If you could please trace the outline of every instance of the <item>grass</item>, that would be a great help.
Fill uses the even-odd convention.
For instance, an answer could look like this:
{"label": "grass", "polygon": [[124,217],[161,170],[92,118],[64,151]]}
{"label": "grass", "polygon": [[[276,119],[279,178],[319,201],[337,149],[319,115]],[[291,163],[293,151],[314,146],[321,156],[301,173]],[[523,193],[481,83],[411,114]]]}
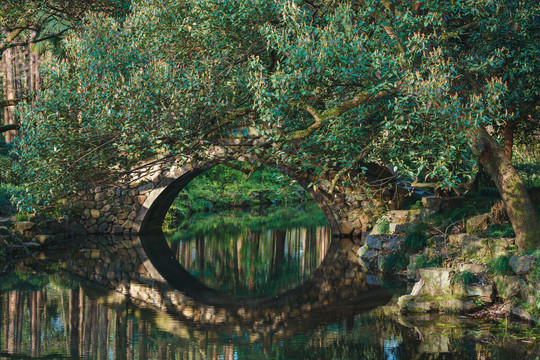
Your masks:
{"label": "grass", "polygon": [[404,240],[402,247],[403,250],[409,253],[415,253],[423,250],[427,245],[428,236],[427,233],[427,224],[423,223],[419,223],[421,224],[417,224],[411,232],[409,232]]}
{"label": "grass", "polygon": [[457,284],[470,285],[474,284],[480,281],[477,275],[471,272],[467,271],[463,271],[456,274],[453,279],[453,283]]}
{"label": "grass", "polygon": [[417,256],[415,262],[417,268],[442,267],[444,258],[441,256],[430,257],[427,255],[420,254],[422,255]]}
{"label": "grass", "polygon": [[510,275],[514,274],[514,272],[509,263],[510,257],[512,256],[508,255],[503,255],[505,256],[499,256],[496,258],[488,262],[488,266],[495,276],[496,275]]}
{"label": "grass", "polygon": [[300,185],[290,178],[274,170],[267,168],[262,168],[252,173],[249,177],[237,170],[231,169],[221,164],[210,169],[190,182],[178,196],[168,212],[165,222],[168,228],[173,228],[194,214],[203,213],[213,213],[225,209],[241,207],[278,205],[303,202],[309,199],[306,193]]}

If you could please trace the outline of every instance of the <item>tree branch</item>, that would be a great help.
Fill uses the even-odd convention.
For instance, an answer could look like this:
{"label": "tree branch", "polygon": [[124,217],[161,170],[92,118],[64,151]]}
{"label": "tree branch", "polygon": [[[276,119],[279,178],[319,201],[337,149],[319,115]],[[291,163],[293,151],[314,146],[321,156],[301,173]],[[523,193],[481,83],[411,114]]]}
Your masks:
{"label": "tree branch", "polygon": [[0,126],[0,133],[2,133],[13,130],[17,130],[21,127],[17,124],[10,124],[8,125]]}

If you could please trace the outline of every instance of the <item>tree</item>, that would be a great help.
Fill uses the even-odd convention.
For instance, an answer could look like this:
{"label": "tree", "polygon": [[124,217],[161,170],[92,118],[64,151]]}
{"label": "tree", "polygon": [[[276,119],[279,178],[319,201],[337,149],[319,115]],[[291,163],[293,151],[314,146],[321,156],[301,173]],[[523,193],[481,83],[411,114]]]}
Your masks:
{"label": "tree", "polygon": [[121,22],[99,14],[87,17],[83,32],[72,36],[65,46],[69,61],[49,67],[40,105],[25,107],[25,137],[20,150],[33,172],[39,174],[48,191],[95,176],[102,170],[152,158],[197,156],[216,137],[226,136],[240,127],[252,127],[270,140],[254,150],[312,173],[335,171],[334,184],[359,180],[356,170],[366,161],[390,164],[399,174],[412,180],[436,182],[443,188],[455,188],[470,177],[477,161],[485,165],[498,187],[522,249],[538,246],[539,223],[526,190],[492,130],[512,120],[538,116],[532,98],[538,94],[538,5],[535,1],[419,2],[299,0],[184,1],[170,0],[159,2],[140,0],[133,3],[132,13]]}
{"label": "tree", "polygon": [[[4,109],[4,122],[7,126],[0,128],[3,132],[7,132],[5,138],[8,143],[17,133],[17,120],[14,111],[15,105],[24,99],[22,95],[22,88],[24,83],[26,96],[30,92],[35,91],[40,86],[39,71],[39,48],[43,49],[47,48],[46,43],[58,45],[59,40],[70,31],[79,26],[85,15],[89,12],[101,12],[118,17],[124,16],[129,11],[129,2],[121,0],[109,0],[97,2],[86,0],[48,0],[44,1],[28,0],[4,0],[0,8],[0,61],[2,59],[4,79],[3,86],[4,100],[0,102],[0,109]],[[27,55],[21,56],[21,48],[28,51]],[[26,61],[25,71],[18,70]],[[23,76],[27,77],[24,82],[19,78]],[[20,84],[16,90],[16,84]]]}

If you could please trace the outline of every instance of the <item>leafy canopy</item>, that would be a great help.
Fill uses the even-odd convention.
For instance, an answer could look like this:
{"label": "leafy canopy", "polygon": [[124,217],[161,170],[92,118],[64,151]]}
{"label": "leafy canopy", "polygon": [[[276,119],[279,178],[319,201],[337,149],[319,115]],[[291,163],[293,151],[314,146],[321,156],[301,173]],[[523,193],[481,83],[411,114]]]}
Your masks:
{"label": "leafy canopy", "polygon": [[525,118],[536,112],[534,99],[538,97],[539,51],[538,24],[539,4],[535,1],[459,1],[419,2],[299,0],[162,0],[135,0],[128,16],[120,21],[99,13],[85,17],[82,29],[64,42],[68,61],[47,64],[41,101],[21,107],[25,134],[18,148],[29,169],[29,177],[39,180],[43,192],[66,191],[74,184],[101,176],[111,168],[119,170],[147,159],[172,155],[180,159],[201,154],[214,138],[230,135],[240,127],[250,127],[270,138],[271,145],[256,150],[278,160],[315,173],[346,168],[361,160],[393,165],[400,174],[412,180],[437,181],[444,188],[453,188],[469,177],[475,162],[469,147],[476,126],[499,126],[512,117]]}

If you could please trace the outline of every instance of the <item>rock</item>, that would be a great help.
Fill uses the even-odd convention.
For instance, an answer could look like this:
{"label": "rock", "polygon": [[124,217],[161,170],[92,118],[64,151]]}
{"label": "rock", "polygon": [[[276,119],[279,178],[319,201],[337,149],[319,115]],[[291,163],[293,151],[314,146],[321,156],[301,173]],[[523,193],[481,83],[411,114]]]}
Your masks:
{"label": "rock", "polygon": [[495,298],[495,294],[493,285],[475,285],[471,286],[465,286],[465,291],[467,296],[476,298],[486,302],[492,303]]}
{"label": "rock", "polygon": [[134,224],[133,221],[129,220],[125,221],[123,225],[121,226],[125,229],[130,229],[132,228]]}
{"label": "rock", "polygon": [[139,194],[145,194],[149,192],[153,189],[155,188],[155,186],[153,182],[150,182],[150,183],[143,185],[139,187],[138,188]]}
{"label": "rock", "polygon": [[520,294],[520,280],[518,276],[505,276],[499,275],[494,277],[495,282],[497,291],[499,295],[505,299],[510,299]]}
{"label": "rock", "polygon": [[388,212],[385,216],[389,223],[404,224],[414,223],[420,221],[420,210],[394,210]]}
{"label": "rock", "polygon": [[448,268],[426,268],[424,269],[419,269],[420,277],[424,282],[424,286],[423,286],[421,291],[421,295],[428,295],[432,296],[441,295],[449,295],[453,294],[453,288],[452,279],[456,271]]}
{"label": "rock", "polygon": [[396,237],[392,237],[394,238],[390,238],[385,244],[384,242],[384,248],[387,249],[397,249],[403,241],[403,239]]}
{"label": "rock", "polygon": [[0,226],[6,227],[10,228],[9,227],[13,226],[13,221],[6,219],[1,219],[0,222]]}
{"label": "rock", "polygon": [[100,233],[105,233],[108,228],[108,226],[109,224],[105,222],[101,224],[100,224],[98,228],[97,227],[97,232]]}
{"label": "rock", "polygon": [[440,309],[447,311],[456,312],[469,312],[473,310],[477,309],[481,306],[475,304],[475,302],[456,299],[449,299],[439,301]]}
{"label": "rock", "polygon": [[421,278],[419,281],[414,284],[416,285],[414,285],[410,295],[415,296],[417,296],[421,290],[424,285],[424,282]]}
{"label": "rock", "polygon": [[6,226],[0,226],[0,235],[4,235],[7,236],[11,235],[11,234]]}
{"label": "rock", "polygon": [[96,202],[100,202],[104,200],[105,200],[106,196],[107,196],[106,192],[100,192],[95,194],[94,199]]}
{"label": "rock", "polygon": [[490,213],[485,213],[487,214],[480,214],[466,220],[465,226],[467,234],[468,233],[473,233],[482,231],[486,229],[492,222],[492,218]]}
{"label": "rock", "polygon": [[41,248],[41,244],[34,240],[31,241],[24,244],[27,248]]}
{"label": "rock", "polygon": [[380,250],[382,247],[382,246],[384,239],[382,238],[371,235],[368,235],[366,238],[366,244],[368,248],[372,249],[376,249]]}
{"label": "rock", "polygon": [[419,269],[416,264],[414,260],[412,261],[410,261],[407,267],[407,277],[409,280],[413,280],[416,281],[421,280],[420,276]]}
{"label": "rock", "polygon": [[82,224],[72,222],[72,223],[69,224],[67,229],[68,233],[76,235],[84,235],[86,234],[86,230],[83,225],[80,225]]}
{"label": "rock", "polygon": [[481,273],[487,270],[486,266],[482,264],[468,263],[459,263],[456,268],[458,272],[463,272],[465,271],[476,274]]}
{"label": "rock", "polygon": [[19,222],[15,222],[13,225],[13,227],[14,231],[19,232],[17,233],[23,234],[27,231],[31,231],[34,227],[36,225],[32,222],[26,221],[23,221]]}
{"label": "rock", "polygon": [[41,245],[46,247],[48,246],[55,245],[57,238],[53,235],[36,235],[35,240]]}
{"label": "rock", "polygon": [[450,235],[448,236],[449,244],[457,247],[461,247],[465,239],[471,236],[474,236],[474,238],[478,238],[476,236],[467,234],[465,233],[462,233],[458,234]]}
{"label": "rock", "polygon": [[140,205],[143,205],[146,199],[146,196],[144,195],[136,195],[138,196],[134,196],[133,199],[134,202]]}
{"label": "rock", "polygon": [[512,310],[512,314],[524,320],[529,321],[539,321],[534,317],[528,312],[518,307],[513,307]]}
{"label": "rock", "polygon": [[350,235],[353,231],[354,230],[353,226],[351,222],[347,220],[342,220],[340,223],[340,233],[344,235]]}
{"label": "rock", "polygon": [[442,198],[432,197],[423,197],[422,200],[422,204],[424,208],[433,209],[437,209],[437,211],[441,209],[440,208],[442,203]]}
{"label": "rock", "polygon": [[101,216],[101,212],[99,210],[95,209],[91,209],[90,211],[91,213],[91,217],[95,219],[99,218]]}
{"label": "rock", "polygon": [[462,238],[462,242],[461,247],[462,253],[465,258],[472,258],[470,257],[482,258],[486,256],[488,252],[487,244],[485,239],[481,239],[474,235],[470,235]]}
{"label": "rock", "polygon": [[122,225],[116,224],[114,226],[113,224],[112,232],[116,234],[120,234],[123,233],[124,229],[123,229]]}
{"label": "rock", "polygon": [[525,255],[523,256],[512,256],[509,261],[510,266],[511,266],[515,273],[519,275],[523,275],[528,273],[531,271],[531,267],[536,261],[535,257],[534,257],[530,255]]}
{"label": "rock", "polygon": [[406,232],[409,227],[408,225],[395,223],[390,223],[389,228],[390,235],[391,234],[393,234],[397,232]]}

